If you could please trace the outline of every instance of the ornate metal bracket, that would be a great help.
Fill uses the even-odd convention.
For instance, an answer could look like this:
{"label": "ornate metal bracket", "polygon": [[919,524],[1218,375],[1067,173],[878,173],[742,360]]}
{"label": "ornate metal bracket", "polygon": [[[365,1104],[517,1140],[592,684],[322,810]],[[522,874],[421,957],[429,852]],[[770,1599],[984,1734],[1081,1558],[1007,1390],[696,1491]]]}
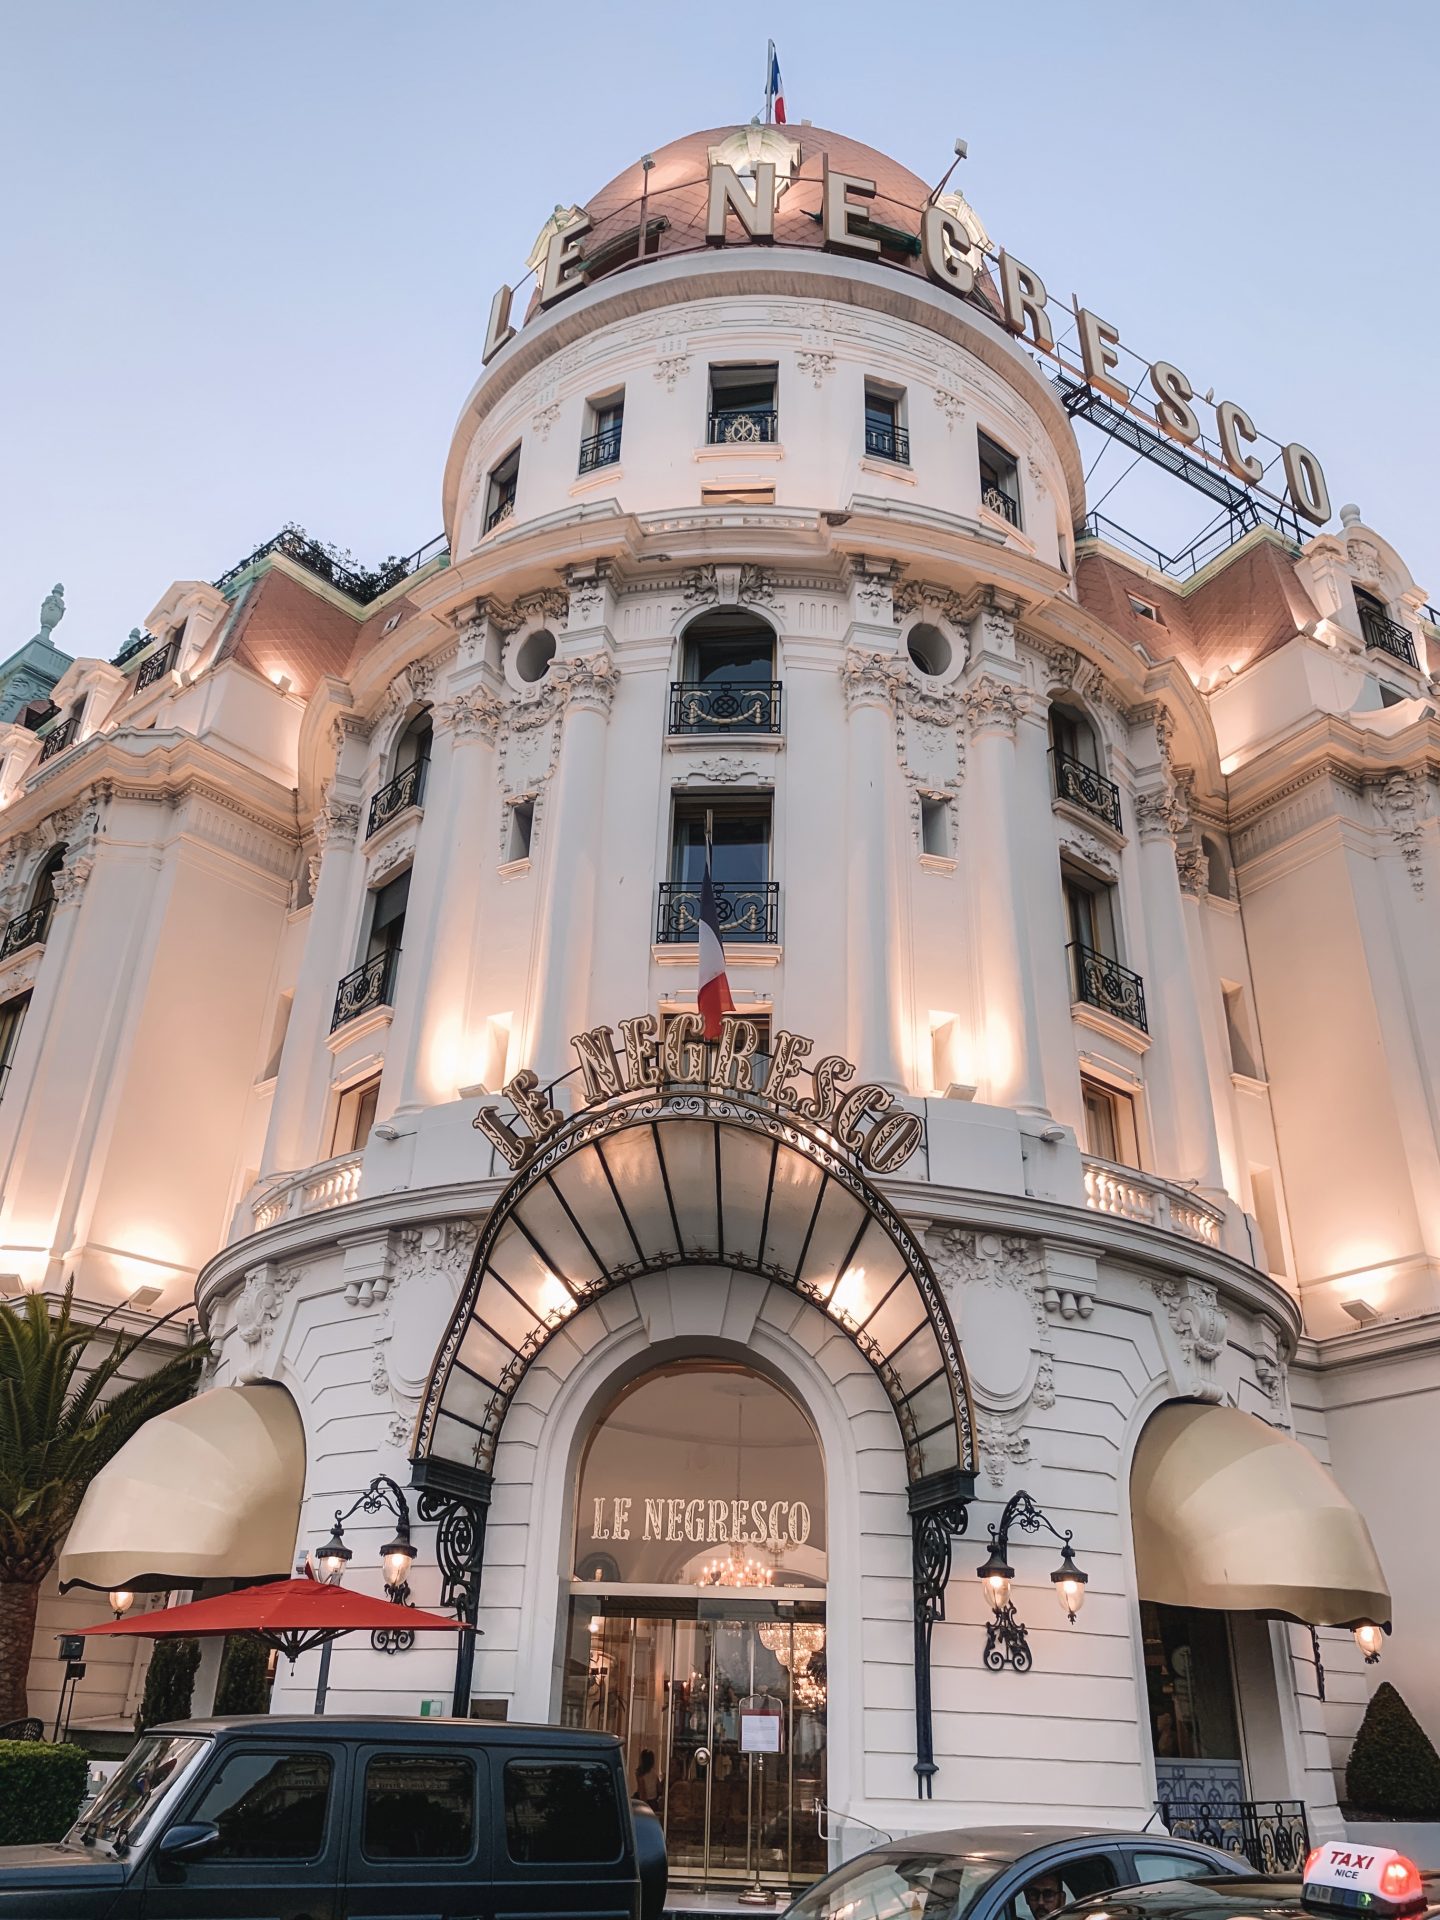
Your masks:
{"label": "ornate metal bracket", "polygon": [[418,1488],[417,1510],[421,1520],[437,1525],[436,1554],[442,1577],[441,1605],[452,1608],[458,1619],[473,1630],[458,1635],[452,1713],[460,1718],[469,1718],[481,1582],[492,1477],[475,1469],[464,1474],[464,1488],[455,1484],[441,1462],[419,1461],[412,1468],[412,1484]]}
{"label": "ornate metal bracket", "polygon": [[[374,1515],[386,1510],[394,1515],[397,1523],[397,1545],[403,1543],[408,1550],[410,1539],[410,1510],[403,1491],[393,1479],[383,1474],[377,1476],[348,1509],[335,1511],[331,1546],[338,1552],[343,1544],[343,1523],[358,1512]],[[372,1649],[389,1655],[409,1650],[414,1644],[414,1630],[398,1627],[371,1631]],[[401,1608],[413,1607],[409,1579],[402,1579],[397,1585],[386,1580],[384,1588],[387,1599]]]}
{"label": "ornate metal bracket", "polygon": [[983,1663],[991,1671],[1001,1671],[1008,1665],[1018,1672],[1028,1672],[1033,1665],[1033,1657],[1029,1648],[1027,1629],[1016,1613],[1013,1603],[1008,1602],[993,1614],[987,1625]]}
{"label": "ornate metal bracket", "polygon": [[1309,1629],[1316,1676],[1318,1699],[1323,1702],[1326,1700],[1326,1678],[1321,1656],[1320,1644],[1316,1627],[1312,1624]]}
{"label": "ornate metal bracket", "polygon": [[914,1603],[914,1630],[917,1798],[931,1799],[937,1764],[934,1758],[931,1668],[934,1625],[945,1618],[945,1595],[951,1571],[953,1540],[965,1533],[969,1522],[966,1498],[962,1497],[912,1511],[912,1568]]}
{"label": "ornate metal bracket", "polygon": [[1074,1562],[1072,1530],[1058,1530],[1028,1492],[1021,1489],[1007,1502],[999,1522],[989,1527],[990,1555],[977,1571],[991,1600],[992,1615],[987,1627],[983,1663],[989,1670],[999,1672],[1008,1666],[1020,1674],[1031,1670],[1033,1663],[1027,1630],[1012,1601],[1010,1584],[1015,1570],[1008,1564],[1009,1536],[1012,1527],[1033,1535],[1043,1528],[1061,1543],[1061,1564],[1050,1576],[1064,1611],[1072,1624],[1083,1600],[1087,1576]]}

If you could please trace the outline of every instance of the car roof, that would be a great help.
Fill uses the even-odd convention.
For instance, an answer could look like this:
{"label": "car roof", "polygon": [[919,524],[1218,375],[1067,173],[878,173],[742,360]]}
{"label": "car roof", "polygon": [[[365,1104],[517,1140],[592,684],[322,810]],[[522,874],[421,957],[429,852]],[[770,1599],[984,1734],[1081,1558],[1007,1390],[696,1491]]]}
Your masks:
{"label": "car roof", "polygon": [[945,1852],[1015,1862],[1030,1853],[1081,1842],[1096,1845],[1120,1844],[1127,1845],[1143,1844],[1172,1849],[1179,1847],[1220,1859],[1219,1850],[1188,1840],[1174,1840],[1162,1832],[1130,1830],[1099,1830],[1089,1825],[1030,1826],[1017,1824],[927,1831],[878,1845],[873,1852],[918,1853]]}
{"label": "car roof", "polygon": [[160,1724],[147,1730],[155,1734],[220,1736],[229,1733],[263,1732],[268,1736],[281,1735],[349,1741],[392,1738],[401,1733],[407,1741],[441,1741],[453,1744],[458,1738],[478,1744],[495,1745],[523,1744],[528,1748],[618,1750],[621,1743],[615,1734],[534,1723],[452,1718],[422,1718],[399,1715],[334,1716],[265,1714],[221,1716]]}
{"label": "car roof", "polygon": [[[1229,1876],[1205,1876],[1160,1882],[1076,1901],[1059,1911],[1066,1917],[1105,1913],[1106,1920],[1177,1920],[1226,1920],[1226,1915],[1251,1916],[1263,1909],[1267,1917],[1287,1914],[1313,1916],[1317,1910],[1303,1903],[1301,1876],[1265,1876],[1238,1882]],[[1440,1872],[1422,1871],[1421,1877],[1430,1905],[1409,1920],[1421,1920],[1440,1911]]]}

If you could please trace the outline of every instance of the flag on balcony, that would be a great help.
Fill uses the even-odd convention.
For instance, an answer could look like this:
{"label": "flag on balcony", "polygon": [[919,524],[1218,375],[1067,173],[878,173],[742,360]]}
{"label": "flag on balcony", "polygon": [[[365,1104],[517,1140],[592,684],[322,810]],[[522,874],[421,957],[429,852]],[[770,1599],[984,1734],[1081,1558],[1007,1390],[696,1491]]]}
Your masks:
{"label": "flag on balcony", "polygon": [[774,41],[770,40],[768,44],[768,53],[766,95],[766,123],[786,124],[786,116],[783,86]]}
{"label": "flag on balcony", "polygon": [[701,885],[698,924],[698,985],[697,1004],[704,1023],[703,1033],[705,1040],[718,1040],[722,1034],[722,1015],[735,1010],[727,980],[719,911],[712,880],[709,843],[707,834],[705,866]]}

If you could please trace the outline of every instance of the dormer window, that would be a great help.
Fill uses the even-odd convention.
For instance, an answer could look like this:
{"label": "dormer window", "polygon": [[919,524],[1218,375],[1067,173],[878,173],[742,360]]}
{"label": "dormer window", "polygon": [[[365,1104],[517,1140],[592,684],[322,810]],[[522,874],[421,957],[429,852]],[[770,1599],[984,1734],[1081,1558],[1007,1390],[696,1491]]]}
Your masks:
{"label": "dormer window", "polygon": [[520,448],[517,444],[493,469],[489,478],[484,532],[488,533],[513,514],[517,488],[520,459]]}
{"label": "dormer window", "polygon": [[1355,586],[1354,594],[1361,631],[1367,650],[1383,651],[1412,667],[1418,666],[1412,638],[1407,628],[1392,618],[1385,603],[1363,588]]}
{"label": "dormer window", "polygon": [[713,445],[743,445],[774,442],[777,438],[777,409],[778,367],[775,363],[711,367],[710,372],[710,408],[707,439]]}
{"label": "dormer window", "polygon": [[985,508],[999,515],[1017,529],[1021,526],[1020,492],[1017,461],[983,432],[978,432],[978,438],[981,502]]}

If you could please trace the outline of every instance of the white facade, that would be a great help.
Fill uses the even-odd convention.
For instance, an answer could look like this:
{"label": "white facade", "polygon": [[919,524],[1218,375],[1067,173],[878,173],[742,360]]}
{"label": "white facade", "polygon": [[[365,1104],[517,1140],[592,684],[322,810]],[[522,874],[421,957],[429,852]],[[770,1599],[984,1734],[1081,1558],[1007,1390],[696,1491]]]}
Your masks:
{"label": "white facade", "polygon": [[[925,1150],[876,1183],[926,1250],[960,1339],[974,1404],[976,1495],[933,1643],[934,1799],[916,1802],[913,1593],[905,1447],[877,1371],[814,1300],[724,1263],[643,1274],[569,1313],[520,1380],[495,1451],[473,1694],[525,1719],[562,1713],[579,1464],[597,1417],[646,1368],[704,1358],[750,1367],[783,1387],[810,1417],[826,1463],[827,1804],[884,1830],[1018,1818],[1144,1824],[1158,1787],[1128,1485],[1148,1417],[1176,1399],[1236,1407],[1298,1438],[1330,1467],[1371,1528],[1395,1603],[1383,1667],[1435,1735],[1440,1697],[1428,1651],[1436,1548],[1407,1484],[1440,1438],[1437,853],[1428,616],[1401,558],[1355,518],[1301,548],[1260,530],[1183,587],[1089,537],[1075,439],[1040,369],[990,312],[891,264],[782,244],[679,251],[628,265],[534,314],[487,365],[462,413],[445,474],[449,565],[425,565],[368,607],[277,551],[217,589],[178,584],[149,619],[160,646],[120,668],[78,658],[53,696],[76,736],[48,759],[21,727],[1,740],[5,906],[23,916],[46,858],[63,847],[47,932],[0,962],[0,1002],[31,992],[0,1106],[3,1262],[22,1282],[108,1304],[157,1285],[156,1313],[196,1296],[220,1384],[279,1381],[302,1413],[308,1457],[300,1553],[379,1471],[407,1484],[417,1413],[485,1219],[509,1172],[471,1123],[517,1071],[571,1075],[571,1034],[695,1005],[695,944],[663,919],[662,885],[694,878],[676,851],[677,817],[765,819],[759,934],[726,945],[737,1011],[810,1036],[925,1119]],[[1245,1795],[1307,1802],[1313,1834],[1338,1828],[1337,1778],[1373,1678],[1346,1630],[1322,1626],[1323,1701],[1306,1626],[1229,1614]],[[1054,1607],[1045,1543],[1011,1540],[1034,1671],[984,1669],[984,1527],[1021,1486],[1073,1537],[1090,1586],[1077,1623]],[[673,730],[672,687],[690,683],[695,633],[773,632],[763,728]],[[450,1691],[453,1651],[425,1644],[395,1658],[340,1642],[330,1705],[410,1711]],[[774,388],[757,437],[713,438],[738,368]],[[1367,643],[1354,586],[1381,600],[1419,665]],[[349,1523],[354,1582],[377,1585],[384,1516]],[[398,961],[388,958],[378,891],[408,873]],[[1253,569],[1284,583],[1289,628],[1261,630]],[[855,144],[803,133],[839,167],[900,171]],[[432,1529],[419,1528],[416,1603],[441,1598]],[[426,714],[433,732],[418,805],[402,789]],[[277,1683],[287,1707],[311,1699],[314,1657]],[[578,472],[580,445],[615,432],[619,454]],[[1014,463],[997,505],[986,440]],[[374,956],[339,1023],[336,984]],[[166,671],[135,682],[178,632]],[[1076,742],[1071,786],[1052,750]]]}

